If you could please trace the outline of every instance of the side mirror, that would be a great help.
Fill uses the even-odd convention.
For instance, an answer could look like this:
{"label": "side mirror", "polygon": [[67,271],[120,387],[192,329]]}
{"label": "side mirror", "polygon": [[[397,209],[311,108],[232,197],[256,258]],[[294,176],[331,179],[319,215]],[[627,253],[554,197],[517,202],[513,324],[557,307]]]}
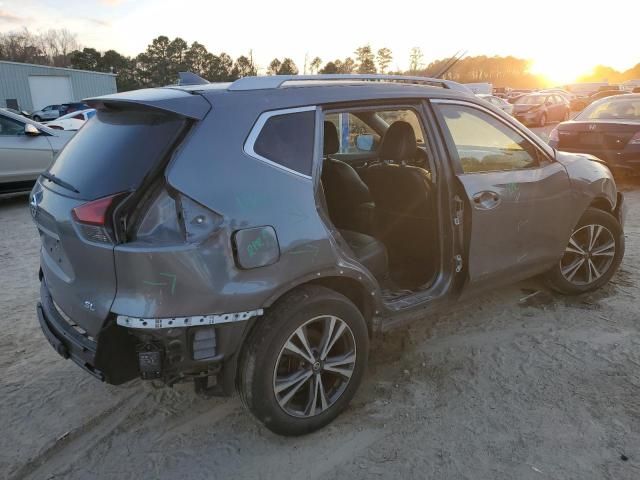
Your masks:
{"label": "side mirror", "polygon": [[40,135],[41,132],[34,125],[27,123],[26,125],[25,123],[24,131],[25,135],[30,136],[36,136]]}
{"label": "side mirror", "polygon": [[374,149],[375,140],[373,134],[361,134],[356,137],[356,146],[358,150],[368,152]]}

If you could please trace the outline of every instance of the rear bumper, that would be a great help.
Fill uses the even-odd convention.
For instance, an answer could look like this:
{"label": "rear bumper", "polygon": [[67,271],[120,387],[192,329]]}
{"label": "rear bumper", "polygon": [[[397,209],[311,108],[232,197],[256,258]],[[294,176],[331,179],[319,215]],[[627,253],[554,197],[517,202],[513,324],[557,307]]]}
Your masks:
{"label": "rear bumper", "polygon": [[102,381],[106,380],[105,375],[100,369],[96,368],[97,343],[90,338],[74,328],[58,311],[45,282],[41,281],[41,300],[37,306],[37,314],[43,334],[57,353],[66,359],[70,359],[84,370]]}

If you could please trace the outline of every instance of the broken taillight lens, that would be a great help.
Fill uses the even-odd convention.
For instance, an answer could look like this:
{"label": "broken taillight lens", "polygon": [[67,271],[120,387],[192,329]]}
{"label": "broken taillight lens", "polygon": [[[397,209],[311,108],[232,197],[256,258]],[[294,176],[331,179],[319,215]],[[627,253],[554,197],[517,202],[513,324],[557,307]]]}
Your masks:
{"label": "broken taillight lens", "polygon": [[78,223],[83,236],[89,240],[104,243],[112,243],[114,240],[114,235],[111,217],[113,210],[127,194],[125,193],[119,193],[88,202],[72,209],[72,215],[74,220]]}

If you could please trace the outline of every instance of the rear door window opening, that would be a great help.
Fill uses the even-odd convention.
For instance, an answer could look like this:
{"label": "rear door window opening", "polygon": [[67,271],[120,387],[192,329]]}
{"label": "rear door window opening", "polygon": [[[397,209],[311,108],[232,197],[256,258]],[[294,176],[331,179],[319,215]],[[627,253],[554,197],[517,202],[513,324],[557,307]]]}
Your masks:
{"label": "rear door window opening", "polygon": [[428,289],[439,273],[440,253],[438,233],[436,191],[433,177],[434,161],[419,106],[375,106],[325,111],[323,124],[322,189],[329,218],[358,259],[372,272],[380,284],[386,299],[391,300]]}

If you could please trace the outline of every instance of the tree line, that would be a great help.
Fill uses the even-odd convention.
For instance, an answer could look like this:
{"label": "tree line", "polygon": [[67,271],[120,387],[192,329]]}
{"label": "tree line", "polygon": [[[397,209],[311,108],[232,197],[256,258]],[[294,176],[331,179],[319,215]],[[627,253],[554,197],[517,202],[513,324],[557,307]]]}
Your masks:
{"label": "tree line", "polygon": [[[93,48],[81,48],[75,34],[65,29],[53,30],[35,34],[26,29],[0,34],[0,60],[6,60],[95,71],[117,73],[118,91],[166,85],[175,83],[179,71],[190,71],[212,82],[231,81],[246,76],[257,75],[259,71],[265,71],[269,75],[295,75],[300,73],[299,68],[290,57],[275,58],[262,70],[255,64],[251,51],[234,59],[224,51],[214,55],[202,44],[196,41],[190,44],[179,37],[171,39],[163,35],[153,39],[144,52],[134,56],[126,56],[114,50],[101,52]],[[355,49],[353,56],[325,61],[316,56],[305,62],[302,73],[341,74],[360,73],[364,74],[384,73],[432,76],[446,66],[450,59],[441,59],[425,64],[423,51],[418,47],[411,48],[409,58],[409,69],[405,71],[392,70],[393,52],[385,47],[375,50],[367,44]],[[495,87],[536,88],[547,86],[544,77],[530,73],[531,61],[511,56],[473,56],[463,58],[444,74],[443,78],[463,83],[476,82],[491,82]],[[605,77],[611,84],[640,77],[640,63],[622,73],[608,66],[597,66],[591,74],[581,77],[579,81],[601,81]]]}

